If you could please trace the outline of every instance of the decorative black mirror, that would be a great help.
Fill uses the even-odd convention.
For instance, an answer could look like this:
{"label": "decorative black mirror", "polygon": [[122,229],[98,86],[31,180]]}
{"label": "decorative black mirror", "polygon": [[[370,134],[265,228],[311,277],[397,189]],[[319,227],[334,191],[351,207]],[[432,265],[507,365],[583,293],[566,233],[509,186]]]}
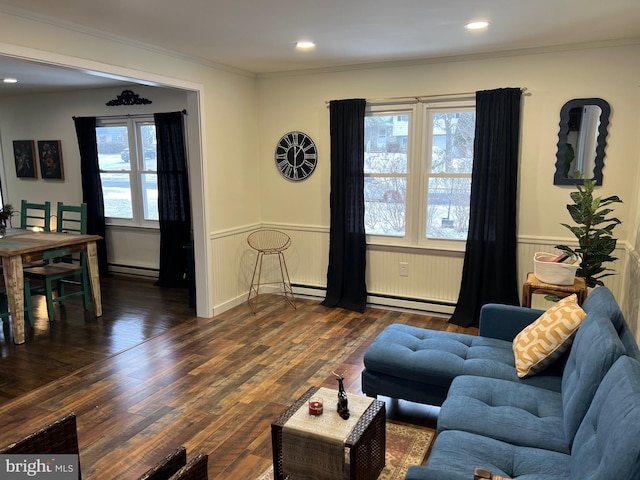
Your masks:
{"label": "decorative black mirror", "polygon": [[571,99],[562,108],[560,114],[560,125],[557,154],[556,169],[554,180],[554,185],[570,185],[583,184],[585,179],[596,179],[596,185],[602,185],[606,141],[610,112],[610,105],[604,100],[599,98]]}

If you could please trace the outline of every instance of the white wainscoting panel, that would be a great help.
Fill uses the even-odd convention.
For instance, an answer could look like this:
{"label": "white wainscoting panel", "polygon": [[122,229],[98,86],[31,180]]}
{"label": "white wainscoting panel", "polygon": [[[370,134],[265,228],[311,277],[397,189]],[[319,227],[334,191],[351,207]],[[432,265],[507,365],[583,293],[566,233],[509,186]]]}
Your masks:
{"label": "white wainscoting panel", "polygon": [[640,256],[637,251],[630,249],[628,252],[628,259],[626,273],[624,276],[624,283],[623,300],[621,306],[623,313],[628,324],[634,334],[636,340],[640,345]]}
{"label": "white wainscoting panel", "polygon": [[[382,299],[387,296],[395,299],[402,298],[413,302],[406,308],[419,308],[420,302],[425,311],[434,311],[444,313],[452,313],[452,307],[458,298],[464,254],[460,252],[439,252],[415,249],[409,250],[399,250],[373,246],[368,249],[367,256],[367,273],[366,278],[368,293],[373,297],[379,297],[373,302],[383,304],[387,303]],[[401,264],[406,264],[407,276],[402,276],[400,270]],[[451,308],[443,309],[433,305],[447,305]],[[393,306],[401,306],[394,302]]]}
{"label": "white wainscoting panel", "polygon": [[[264,224],[247,226],[229,231],[212,234],[213,262],[214,313],[219,313],[246,301],[257,254],[249,246],[246,240],[249,233],[259,228],[272,228],[283,231],[291,237],[293,243],[284,253],[291,282],[296,294],[324,298],[329,250],[329,229],[324,227]],[[405,308],[445,314],[451,314],[458,297],[465,253],[416,249],[394,249],[370,245],[367,254],[367,268],[366,279],[370,302],[374,305],[392,308]],[[527,273],[533,270],[533,256],[536,251],[556,252],[554,245],[567,242],[563,239],[523,238],[518,239],[518,293],[521,297],[523,284]],[[620,244],[615,255],[620,259],[611,265],[619,274],[605,278],[605,283],[619,300],[626,294],[628,309],[637,308],[630,299],[638,297],[623,291],[622,285],[626,275],[627,249]],[[276,256],[265,256],[261,281],[267,283],[280,280],[280,273]],[[534,308],[547,309],[551,304],[541,295],[534,295],[532,304]],[[635,256],[633,269],[629,269],[629,274],[640,278],[640,267]],[[400,276],[400,262],[407,264],[408,276]],[[278,285],[266,285],[261,291],[277,291]],[[638,285],[638,281],[626,283]]]}
{"label": "white wainscoting panel", "polygon": [[[291,283],[313,288],[311,292],[318,291],[317,295],[324,297],[328,256],[328,229],[322,228],[264,224],[247,226],[235,230],[222,232],[212,235],[214,288],[214,314],[220,313],[246,301],[256,263],[257,252],[248,245],[247,238],[250,233],[260,228],[273,228],[287,233],[292,239],[291,246],[284,252],[285,260]],[[265,285],[260,291],[277,291],[279,287],[270,283],[281,280],[277,255],[264,255],[260,280]]]}

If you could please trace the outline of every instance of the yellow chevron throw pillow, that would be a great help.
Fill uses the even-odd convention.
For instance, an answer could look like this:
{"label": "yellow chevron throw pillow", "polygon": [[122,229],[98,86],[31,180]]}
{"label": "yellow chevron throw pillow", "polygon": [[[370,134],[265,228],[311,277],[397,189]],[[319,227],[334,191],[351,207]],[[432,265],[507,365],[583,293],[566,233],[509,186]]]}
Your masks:
{"label": "yellow chevron throw pillow", "polygon": [[584,311],[577,303],[577,296],[574,294],[564,298],[558,302],[532,323],[523,329],[515,338],[513,342],[513,350],[515,358],[515,364],[518,376],[522,378],[536,374],[543,370],[560,357],[571,345],[576,332],[586,315]]}

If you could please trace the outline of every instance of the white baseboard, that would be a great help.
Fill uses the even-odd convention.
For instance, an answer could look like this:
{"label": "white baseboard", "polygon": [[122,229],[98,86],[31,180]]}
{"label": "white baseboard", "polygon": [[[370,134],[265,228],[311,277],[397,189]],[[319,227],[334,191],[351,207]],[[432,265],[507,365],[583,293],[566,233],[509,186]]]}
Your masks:
{"label": "white baseboard", "polygon": [[248,309],[251,307],[246,303],[247,299],[247,294],[239,296],[232,299],[219,305],[215,305],[213,311],[213,316],[218,315],[224,313],[224,312],[244,303],[246,304]]}

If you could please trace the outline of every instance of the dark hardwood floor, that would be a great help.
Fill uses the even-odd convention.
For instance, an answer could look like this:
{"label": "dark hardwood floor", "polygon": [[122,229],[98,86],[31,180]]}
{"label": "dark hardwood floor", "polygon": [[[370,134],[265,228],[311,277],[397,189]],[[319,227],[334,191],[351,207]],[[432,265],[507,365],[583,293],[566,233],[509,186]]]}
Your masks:
{"label": "dark hardwood floor", "polygon": [[[245,303],[211,319],[195,317],[185,290],[157,288],[149,281],[120,277],[102,279],[103,316],[97,319],[80,308],[80,300],[71,300],[50,325],[42,298],[35,297],[37,320],[24,345],[13,345],[7,324],[0,339],[0,445],[6,445],[50,421],[72,411],[77,415],[83,479],[134,479],[178,445],[186,446],[190,456],[198,452],[209,453],[209,479],[253,479],[271,463],[270,422],[312,385],[337,388],[332,371],[345,372],[345,387],[350,394],[359,394],[363,352],[378,333],[390,323],[405,323],[432,329],[472,332],[427,315],[368,308],[363,314],[322,307],[317,300],[299,299],[296,311],[278,295],[261,295],[256,316]],[[438,409],[385,398],[388,417],[433,428]]]}
{"label": "dark hardwood floor", "polygon": [[84,312],[79,299],[70,299],[65,307],[56,306],[56,322],[49,324],[44,297],[40,295],[32,296],[36,318],[34,328],[26,327],[26,344],[14,345],[9,322],[4,322],[0,340],[0,404],[99,360],[105,359],[145,341],[166,331],[172,327],[193,319],[195,314],[193,309],[189,308],[186,290],[158,288],[153,286],[153,281],[122,277],[109,277],[100,281],[103,300],[103,316],[96,319],[92,312]]}

